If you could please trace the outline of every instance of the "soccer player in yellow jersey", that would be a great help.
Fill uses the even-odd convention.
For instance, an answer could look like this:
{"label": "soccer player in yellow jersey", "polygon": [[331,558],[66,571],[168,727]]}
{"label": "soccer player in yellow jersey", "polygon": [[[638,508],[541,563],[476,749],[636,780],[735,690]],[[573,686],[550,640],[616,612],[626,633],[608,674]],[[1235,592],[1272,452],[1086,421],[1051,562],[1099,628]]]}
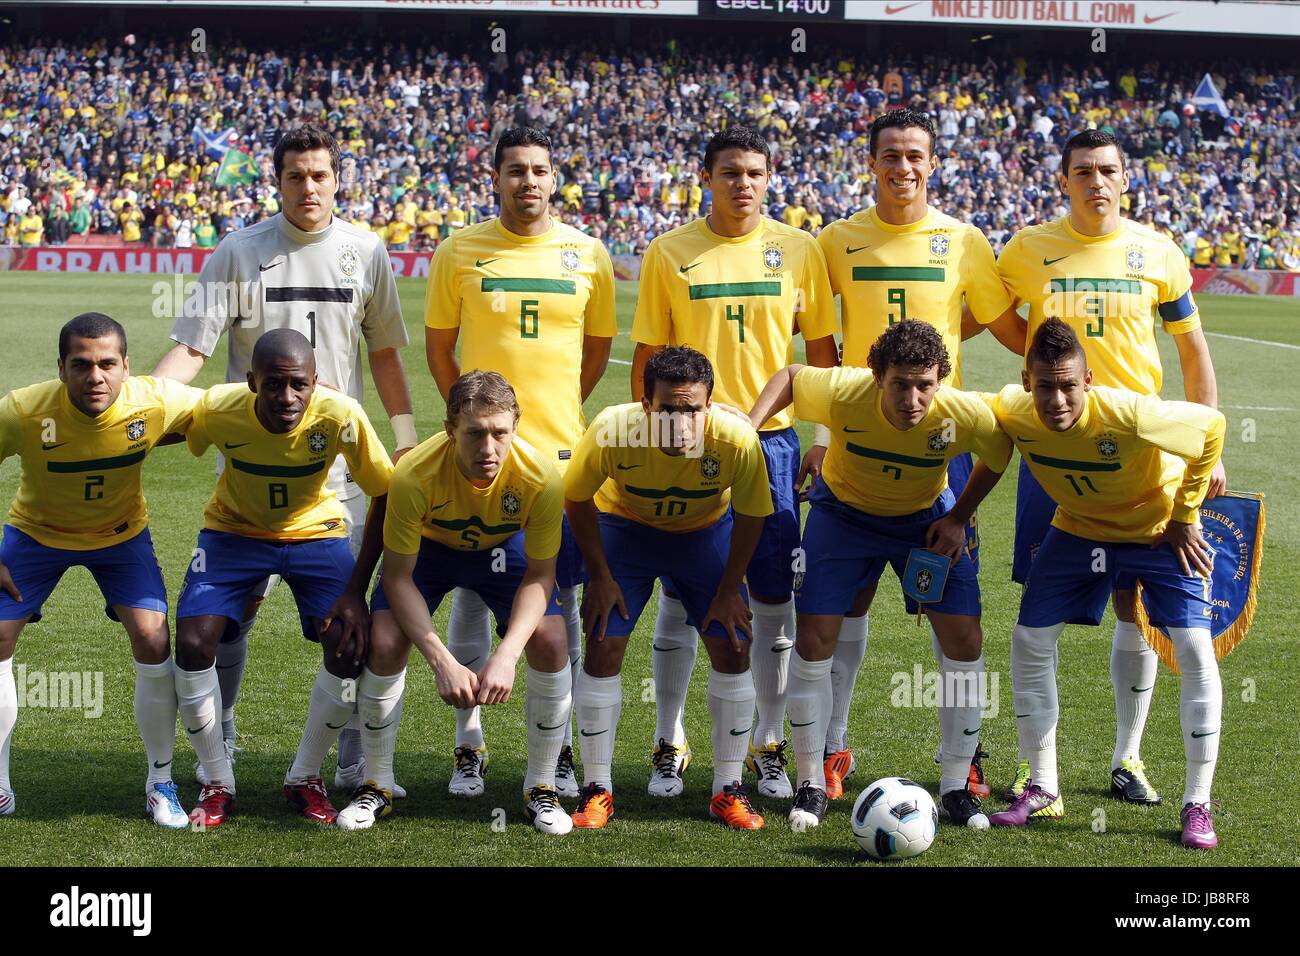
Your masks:
{"label": "soccer player in yellow jersey", "polygon": [[146,812],[154,822],[171,829],[189,826],[171,778],[177,707],[167,616],[167,593],[152,543],[141,482],[142,461],[165,434],[185,432],[202,392],[166,379],[129,376],[126,335],[120,324],[99,312],[78,314],[62,328],[59,339],[59,379],[15,390],[0,399],[0,460],[19,455],[22,467],[19,487],[0,541],[0,816],[15,813],[16,802],[9,775],[10,748],[18,707],[13,657],[17,640],[28,621],[40,621],[42,606],[68,568],[81,565],[90,572],[102,592],[109,617],[122,623],[129,637],[136,675],[135,715],[147,751]]}
{"label": "soccer player in yellow jersey", "polygon": [[[571,710],[571,674],[555,577],[563,510],[563,483],[548,455],[516,435],[521,413],[513,388],[497,372],[466,372],[449,390],[445,432],[431,437],[403,458],[394,474],[383,529],[383,568],[370,600],[373,617],[370,657],[359,684],[363,747],[371,777],[339,815],[340,827],[363,830],[392,811],[392,763],[403,701],[407,660],[413,643],[434,669],[440,698],[459,710],[508,701],[521,652],[528,663],[525,708],[529,761],[524,782],[525,815],[539,832],[564,835],[574,824],[559,803],[554,783],[557,761]],[[430,627],[431,614],[454,587],[474,590],[496,616],[500,644],[477,671],[459,663]]]}
{"label": "soccer player in yellow jersey", "polygon": [[196,407],[186,440],[196,457],[215,445],[228,459],[205,510],[204,524],[178,600],[176,689],[184,727],[204,771],[204,783],[192,819],[207,828],[222,825],[235,808],[235,777],[222,737],[220,692],[215,669],[216,649],[224,634],[239,627],[249,594],[271,574],[278,574],[292,589],[304,636],[322,644],[323,662],[313,686],[305,731],[284,783],[284,796],[304,817],[328,824],[337,816],[320,777],[321,761],[355,710],[349,687],[365,657],[365,606],[340,604],[355,569],[344,505],[327,485],[331,465],[340,454],[357,486],[372,499],[386,496],[393,465],[359,402],[334,389],[317,386],[314,351],[307,337],[295,330],[277,329],[264,333],[254,346],[247,384],[222,384],[209,389]]}
{"label": "soccer player in yellow jersey", "polygon": [[1012,639],[1012,666],[1018,737],[1030,764],[1030,780],[1008,810],[990,816],[995,825],[1023,826],[1036,817],[1061,816],[1055,738],[1059,709],[1055,676],[1058,640],[1067,623],[1100,624],[1110,594],[1124,580],[1141,580],[1152,624],[1165,630],[1173,643],[1181,674],[1180,717],[1187,765],[1181,817],[1183,846],[1210,849],[1217,845],[1209,804],[1222,718],[1222,686],[1209,629],[1211,610],[1209,599],[1213,552],[1201,536],[1198,515],[1224,442],[1225,418],[1219,411],[1191,402],[1164,402],[1154,395],[1095,385],[1083,344],[1068,324],[1052,317],[1037,326],[1020,386],[1010,385],[988,399],[999,422],[1057,508],[1029,575]]}
{"label": "soccer player in yellow jersey", "polygon": [[[960,343],[987,328],[1014,354],[1024,355],[1025,322],[1016,313],[998,276],[993,251],[982,232],[929,206],[927,183],[937,168],[934,125],[926,114],[905,108],[886,112],[871,124],[867,161],[874,177],[876,205],[824,228],[817,238],[828,263],[832,290],[840,297],[843,336],[842,365],[864,368],[870,346],[891,325],[908,317],[930,323],[939,331],[953,366],[950,386],[962,386]],[[825,768],[828,799],[843,795],[842,779],[853,772],[855,761],[848,744],[848,715],[856,678],[868,645],[868,611],[874,593],[868,589],[861,594],[845,619],[836,646],[832,676],[834,703],[828,727]],[[948,462],[948,481],[954,495],[960,497],[973,466],[970,454],[963,454]],[[972,792],[981,797],[990,795],[979,758],[987,755],[977,746],[970,772]],[[965,535],[975,570],[979,571],[978,520],[974,515]],[[936,636],[931,635],[937,660],[943,657]]]}
{"label": "soccer player in yellow jersey", "polygon": [[750,618],[742,578],[773,507],[764,458],[756,432],[741,417],[710,407],[714,372],[703,354],[687,347],[668,347],[646,362],[643,401],[606,408],[586,432],[565,477],[566,509],[590,574],[583,600],[587,644],[576,696],[585,785],[573,820],[578,827],[603,828],[613,813],[612,759],[622,697],[621,668],[628,641],[658,577],[670,582],[685,606],[689,623],[703,635],[711,661],[708,689],[714,759],[711,815],[735,829],[759,829],[764,821],[751,805],[740,780],[753,722],[755,693],[750,671]]}
{"label": "soccer player in yellow jersey", "polygon": [[[632,337],[636,342],[631,382],[633,400],[642,400],[644,365],[655,351],[669,345],[689,345],[707,356],[715,373],[714,401],[747,410],[774,373],[794,362],[793,335],[799,331],[805,339],[808,364],[827,367],[836,365],[834,304],[821,251],[810,234],[763,216],[762,206],[772,167],[766,140],[750,127],[732,126],[713,136],[705,149],[703,179],[714,197],[709,215],[654,238],[643,259]],[[785,693],[794,626],[792,594],[800,537],[798,490],[810,470],[810,458],[801,463],[792,415],[782,409],[759,432],[775,506],[746,572],[754,619],[752,664],[758,716],[747,764],[756,774],[761,795],[786,798],[793,794],[785,769]],[[680,599],[666,586],[661,595],[653,645],[657,719],[650,794],[668,796],[681,792],[674,780],[690,756],[681,715],[699,641]]]}
{"label": "soccer player in yellow jersey", "polygon": [[[617,325],[612,264],[603,243],[552,217],[549,210],[556,181],[549,138],[536,128],[518,127],[505,131],[495,145],[493,185],[500,198],[500,216],[459,231],[437,248],[431,263],[426,296],[426,349],[430,369],[444,399],[463,369],[497,370],[515,389],[522,407],[518,433],[563,474],[586,425],[581,406],[604,374]],[[486,607],[473,591],[460,589],[453,595],[447,645],[459,662],[481,666],[492,646]],[[478,709],[458,711],[451,793],[462,796],[481,795],[489,758]],[[562,601],[573,677],[578,673],[582,639],[577,588],[584,578],[581,557],[565,521],[556,578]],[[578,796],[569,723],[557,767],[556,787],[562,796]]]}
{"label": "soccer player in yellow jersey", "polygon": [[[1178,348],[1186,399],[1214,408],[1218,401],[1215,373],[1192,293],[1192,282],[1185,256],[1172,240],[1120,215],[1118,199],[1129,187],[1124,155],[1114,137],[1094,129],[1075,134],[1064,146],[1059,185],[1071,200],[1068,216],[1019,231],[1004,248],[997,266],[1016,305],[1028,303],[1029,336],[1049,317],[1059,317],[1076,331],[1098,384],[1158,396],[1163,379],[1155,328],[1158,320]],[[1147,780],[1139,747],[1152,697],[1158,661],[1133,622],[1134,582],[1121,578],[1113,595],[1117,622],[1112,645],[1111,674],[1116,703],[1117,726],[1112,761],[1111,793],[1125,801],[1148,804],[1159,803],[1159,795]],[[1022,457],[1018,486],[1012,579],[1023,584],[1056,508]],[[1209,498],[1227,490],[1221,462],[1210,477]],[[1011,794],[1020,792],[1030,771],[1023,752]]]}
{"label": "soccer player in yellow jersey", "polygon": [[[798,416],[829,428],[831,437],[821,476],[810,497],[811,508],[803,539],[807,568],[796,594],[798,629],[790,676],[789,707],[799,784],[789,819],[796,828],[818,826],[828,808],[823,753],[832,702],[831,669],[842,620],[862,590],[874,588],[888,563],[906,585],[911,550],[926,548],[948,558],[950,567],[937,600],[923,604],[940,644],[943,693],[939,704],[942,756],[940,815],[963,827],[988,828],[979,797],[968,789],[969,770],[981,729],[983,664],[979,582],[965,543],[965,529],[974,508],[996,481],[996,474],[975,472],[958,500],[948,486],[947,467],[951,457],[971,451],[1000,472],[1009,460],[1011,444],[980,397],[941,384],[952,371],[941,334],[926,322],[905,319],[889,327],[868,352],[868,369],[815,369],[793,364],[773,377],[749,413],[756,426],[792,403]],[[908,596],[908,613],[917,613],[918,605]]]}

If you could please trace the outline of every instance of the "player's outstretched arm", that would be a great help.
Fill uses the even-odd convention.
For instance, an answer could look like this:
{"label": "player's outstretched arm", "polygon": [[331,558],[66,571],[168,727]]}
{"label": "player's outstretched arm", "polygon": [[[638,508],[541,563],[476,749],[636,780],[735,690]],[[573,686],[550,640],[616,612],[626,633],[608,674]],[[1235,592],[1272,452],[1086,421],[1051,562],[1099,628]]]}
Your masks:
{"label": "player's outstretched arm", "polygon": [[184,344],[178,342],[161,358],[150,374],[155,377],[168,378],[188,385],[196,376],[206,362],[206,357],[203,353]]}
{"label": "player's outstretched arm", "polygon": [[583,342],[580,377],[581,397],[585,403],[606,372],[612,344],[612,338],[604,336],[584,335]]}
{"label": "player's outstretched arm", "polygon": [[518,661],[527,643],[541,622],[554,589],[557,562],[556,555],[543,559],[528,558],[525,571],[512,603],[509,625],[499,645],[479,674],[478,704],[487,705],[507,702],[512,689]]}
{"label": "player's outstretched arm", "polygon": [[[1198,327],[1185,333],[1173,336],[1178,351],[1184,382],[1185,395],[1187,400],[1214,408],[1218,407],[1217,379],[1211,355],[1202,329]],[[1226,472],[1221,459],[1212,471],[1206,497],[1215,497],[1226,492]]]}
{"label": "player's outstretched arm", "polygon": [[644,373],[646,364],[653,355],[662,350],[665,346],[653,346],[638,342],[635,347],[630,377],[632,402],[641,402],[644,396]]}
{"label": "player's outstretched arm", "polygon": [[948,557],[953,564],[958,560],[965,545],[965,529],[980,504],[1002,477],[1002,473],[992,470],[982,460],[975,464],[965,488],[949,513],[931,524],[927,531],[927,550]]}
{"label": "player's outstretched arm", "polygon": [[406,373],[399,349],[394,347],[369,351],[368,358],[373,379],[382,404],[390,419],[395,435],[395,448],[392,459],[395,463],[407,451],[419,443],[414,427],[413,406]]}
{"label": "player's outstretched arm", "polygon": [[474,707],[478,689],[478,675],[458,663],[431,627],[431,615],[424,598],[412,578],[418,555],[398,553],[384,548],[384,586],[391,610],[400,628],[427,660],[435,673],[438,695],[449,705],[463,709]]}
{"label": "player's outstretched arm", "polygon": [[722,624],[728,635],[733,650],[738,654],[744,650],[739,634],[752,641],[752,614],[740,592],[741,582],[761,536],[765,518],[735,512],[728,558],[716,592],[706,612],[700,630],[706,629],[715,620]]}
{"label": "player's outstretched arm", "polygon": [[777,372],[766,385],[748,414],[752,424],[756,429],[760,429],[774,414],[792,404],[794,400],[793,382],[795,375],[805,366],[798,364],[793,364]]}
{"label": "player's outstretched arm", "polygon": [[448,329],[436,328],[426,326],[426,357],[429,368],[440,394],[445,401],[452,386],[460,376],[460,366],[455,354],[455,347],[459,332],[458,327]]}
{"label": "player's outstretched arm", "polygon": [[600,641],[604,639],[610,614],[616,607],[625,620],[628,615],[623,595],[610,570],[600,537],[597,509],[592,500],[578,501],[568,499],[565,503],[565,509],[571,531],[582,555],[587,573],[581,609],[584,633],[591,640]]}
{"label": "player's outstretched arm", "polygon": [[345,649],[352,648],[354,666],[359,666],[368,657],[369,643],[370,615],[365,596],[382,550],[382,535],[388,496],[383,495],[372,499],[366,518],[362,544],[352,575],[344,592],[334,604],[322,622],[321,630],[326,631],[337,618],[344,630],[337,655],[342,657]]}
{"label": "player's outstretched arm", "polygon": [[[1014,354],[1018,356],[1023,356],[1027,349],[1027,321],[1019,315],[1013,307],[1008,309],[992,322],[988,324],[988,329],[1001,344]],[[963,338],[967,337],[963,331]]]}

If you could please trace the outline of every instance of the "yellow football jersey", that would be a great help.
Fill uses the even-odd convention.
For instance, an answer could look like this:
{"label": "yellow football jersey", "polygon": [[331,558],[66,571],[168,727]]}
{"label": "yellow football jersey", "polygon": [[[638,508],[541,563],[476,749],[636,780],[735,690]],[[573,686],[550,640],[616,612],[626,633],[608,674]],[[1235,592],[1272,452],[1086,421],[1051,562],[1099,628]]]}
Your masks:
{"label": "yellow football jersey", "polygon": [[149,522],[141,482],[142,460],[166,433],[185,433],[202,391],[169,379],[129,375],[114,403],[96,418],[87,417],[70,402],[64,382],[54,380],[14,390],[0,400],[0,461],[15,454],[22,458],[19,488],[9,512],[9,523],[47,547],[83,551],[113,546],[136,536]]}
{"label": "yellow football jersey", "polygon": [[714,524],[732,503],[739,514],[763,517],[774,513],[768,475],[757,432],[743,420],[727,412],[709,410],[702,440],[686,454],[673,457],[654,445],[653,424],[640,402],[607,407],[597,416],[582,439],[565,478],[565,497],[578,502],[594,498],[597,509],[675,533],[691,532]]}
{"label": "yellow football jersey", "polygon": [[803,367],[793,382],[795,412],[799,417],[831,428],[831,442],[823,464],[822,478],[838,500],[871,515],[898,516],[930,508],[947,486],[947,462],[958,455],[971,451],[996,472],[1004,471],[1011,456],[1011,443],[980,396],[944,385],[938,388],[925,417],[909,430],[898,430],[881,411],[881,393],[870,370],[845,367],[830,369]]}
{"label": "yellow football jersey", "polygon": [[1006,244],[998,261],[999,273],[1016,304],[1029,303],[1028,342],[1046,318],[1059,317],[1074,329],[1084,347],[1095,384],[1132,390],[1144,394],[1159,394],[1162,382],[1162,370],[1155,333],[1157,317],[1170,335],[1184,334],[1200,327],[1199,315],[1191,292],[1192,280],[1185,255],[1168,237],[1126,218],[1115,232],[1101,237],[1087,237],[1073,230],[1068,216],[1021,230]]}
{"label": "yellow football jersey", "polygon": [[525,533],[524,551],[529,558],[540,561],[557,555],[560,547],[563,510],[563,483],[558,471],[547,456],[516,435],[491,485],[477,489],[456,465],[454,443],[444,430],[405,454],[396,466],[388,501],[384,532],[384,547],[400,554],[418,554],[421,536],[451,548],[472,551],[490,549],[521,530]]}
{"label": "yellow football jersey", "polygon": [[1223,414],[1214,409],[1191,402],[1168,401],[1127,390],[1096,386],[1087,391],[1087,402],[1081,419],[1067,432],[1055,432],[1043,425],[1036,414],[1032,396],[1019,385],[1007,385],[1000,393],[985,396],[1006,433],[1014,441],[1035,478],[1058,505],[1052,525],[1072,535],[1099,541],[1147,542],[1162,533],[1169,521],[1195,522],[1214,467],[1221,456],[1226,424]]}
{"label": "yellow football jersey", "polygon": [[[638,303],[632,330],[633,341],[652,346],[687,345],[701,352],[712,362],[715,380],[712,398],[748,412],[771,377],[794,361],[793,330],[795,321],[807,342],[836,333],[834,303],[821,250],[809,234],[764,216],[759,227],[744,237],[728,238],[715,234],[701,218],[653,239],[641,264]],[[787,408],[766,424],[765,430],[785,429],[794,423]]]}
{"label": "yellow football jersey", "polygon": [[436,248],[426,288],[425,325],[440,329],[458,328],[462,370],[497,370],[514,387],[522,410],[517,433],[563,470],[585,428],[581,391],[581,364],[584,335],[613,338],[617,332],[614,278],[609,255],[600,241],[556,220],[549,232],[537,237],[516,236],[496,218],[462,229]]}
{"label": "yellow football jersey", "polygon": [[193,454],[200,457],[210,445],[217,447],[227,460],[204,514],[204,528],[268,540],[300,540],[346,536],[345,511],[327,482],[332,463],[341,454],[351,476],[364,493],[372,497],[387,494],[392,468],[389,456],[359,403],[339,391],[318,385],[298,426],[283,435],[269,432],[256,417],[253,392],[243,383],[228,383],[209,388],[197,406],[186,438]]}
{"label": "yellow football jersey", "polygon": [[989,324],[1011,307],[1011,301],[997,273],[995,257],[986,237],[977,227],[959,221],[932,208],[919,222],[900,226],[883,222],[874,207],[828,225],[817,237],[828,264],[832,291],[840,296],[844,365],[865,367],[871,346],[890,325],[907,318],[929,322],[941,333],[954,369],[947,384],[961,388],[960,353],[963,296],[980,324]]}

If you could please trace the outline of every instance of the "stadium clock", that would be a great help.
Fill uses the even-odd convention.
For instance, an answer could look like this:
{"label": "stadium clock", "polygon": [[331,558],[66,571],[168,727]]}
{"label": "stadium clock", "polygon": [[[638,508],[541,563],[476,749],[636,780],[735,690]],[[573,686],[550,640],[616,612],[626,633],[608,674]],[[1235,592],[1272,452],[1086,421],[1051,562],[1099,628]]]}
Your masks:
{"label": "stadium clock", "polygon": [[755,19],[845,20],[845,0],[706,0],[700,4],[700,13],[707,16]]}

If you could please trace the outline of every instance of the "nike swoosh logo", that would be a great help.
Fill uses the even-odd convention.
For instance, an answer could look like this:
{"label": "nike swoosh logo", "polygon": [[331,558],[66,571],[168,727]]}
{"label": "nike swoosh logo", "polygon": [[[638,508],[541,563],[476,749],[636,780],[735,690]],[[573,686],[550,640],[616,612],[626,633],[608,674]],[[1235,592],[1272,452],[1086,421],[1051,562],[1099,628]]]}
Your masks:
{"label": "nike swoosh logo", "polygon": [[211,719],[205,724],[196,730],[186,727],[186,732],[191,735],[200,733],[213,723],[215,718]]}
{"label": "nike swoosh logo", "polygon": [[797,723],[792,720],[791,723],[791,728],[809,726],[816,722],[815,721],[811,721],[804,723]]}
{"label": "nike swoosh logo", "polygon": [[1152,24],[1176,14],[1172,12],[1157,16],[1154,17],[1149,14],[1144,14],[1144,23],[1148,25]]}
{"label": "nike swoosh logo", "polygon": [[473,664],[481,658],[481,655],[480,655],[468,661],[464,662],[462,666],[468,667]]}
{"label": "nike swoosh logo", "polygon": [[696,267],[702,263],[697,262],[690,265],[683,265],[679,267],[679,272],[683,274],[688,272]]}
{"label": "nike swoosh logo", "polygon": [[752,730],[752,723],[751,726],[740,730],[730,730],[729,733],[733,736],[740,736],[744,735],[748,733]]}
{"label": "nike swoosh logo", "polygon": [[495,257],[485,260],[476,260],[476,268],[481,268],[490,263],[497,261],[501,257]]}
{"label": "nike swoosh logo", "polygon": [[383,730],[392,725],[393,721],[391,720],[384,725],[378,726],[369,725],[368,721],[364,723],[364,728],[368,730],[375,731]]}
{"label": "nike swoosh logo", "polygon": [[1204,733],[1199,733],[1194,731],[1190,734],[1194,739],[1198,739],[1210,736],[1214,734],[1218,733],[1218,731],[1212,731]]}
{"label": "nike swoosh logo", "polygon": [[1073,254],[1066,254],[1066,255],[1059,257],[1054,258],[1049,260],[1048,258],[1044,257],[1043,260],[1043,266],[1049,266]]}
{"label": "nike swoosh logo", "polygon": [[1017,719],[1022,718],[1026,718],[1033,715],[1030,714],[1017,714],[1015,715]]}
{"label": "nike swoosh logo", "polygon": [[1152,685],[1146,688],[1131,687],[1131,691],[1135,693],[1140,693],[1152,690],[1155,685]]}
{"label": "nike swoosh logo", "polygon": [[580,729],[580,735],[584,737],[591,737],[600,735],[606,733],[608,729],[599,731],[592,733]]}
{"label": "nike swoosh logo", "polygon": [[327,728],[337,730],[341,729],[346,726],[347,722],[347,721],[338,725],[334,725],[327,722],[326,723]]}
{"label": "nike swoosh logo", "polygon": [[230,443],[228,442],[224,443],[224,447],[231,450],[242,447],[246,445],[251,443],[249,440],[244,442],[236,443]]}
{"label": "nike swoosh logo", "polygon": [[847,426],[843,426],[842,431],[849,433],[864,433],[870,430],[868,429],[861,429],[851,428]]}
{"label": "nike swoosh logo", "polygon": [[61,443],[49,444],[42,444],[42,450],[49,451],[63,446],[69,442],[59,442]]}
{"label": "nike swoosh logo", "polygon": [[536,726],[540,730],[550,730],[559,729],[565,726],[565,722],[552,726],[548,726],[544,725],[539,722]]}
{"label": "nike swoosh logo", "polygon": [[904,11],[916,5],[920,0],[916,2],[897,7],[885,6],[885,15],[893,15]]}
{"label": "nike swoosh logo", "polygon": [[785,647],[772,646],[770,649],[773,653],[785,653],[793,648],[793,643],[791,646]]}
{"label": "nike swoosh logo", "polygon": [[845,253],[846,251],[846,255],[850,255],[854,254],[859,251],[869,248],[869,244],[858,247],[850,247],[846,246]]}
{"label": "nike swoosh logo", "polygon": [[1014,437],[1016,437],[1016,441],[1020,442],[1029,443],[1035,443],[1039,440],[1026,438],[1018,435]]}
{"label": "nike swoosh logo", "polygon": [[619,470],[629,470],[640,467],[642,466],[639,464],[626,465],[622,464],[617,464],[616,467]]}
{"label": "nike swoosh logo", "polygon": [[283,260],[277,260],[267,265],[263,265],[259,263],[259,272],[264,272],[269,270],[281,264],[282,264]]}
{"label": "nike swoosh logo", "polygon": [[660,647],[656,644],[652,644],[652,649],[656,651],[667,652],[674,651],[682,648],[680,647],[666,647],[668,648]]}
{"label": "nike swoosh logo", "polygon": [[172,763],[172,760],[169,760],[165,762],[159,762],[155,761],[153,764],[154,768],[160,769],[164,768]]}
{"label": "nike swoosh logo", "polygon": [[430,511],[436,511],[441,509],[450,503],[450,499],[449,499],[439,504],[430,507]]}
{"label": "nike swoosh logo", "polygon": [[978,734],[982,727],[982,725],[972,730],[970,729],[964,729],[963,734],[968,736]]}

